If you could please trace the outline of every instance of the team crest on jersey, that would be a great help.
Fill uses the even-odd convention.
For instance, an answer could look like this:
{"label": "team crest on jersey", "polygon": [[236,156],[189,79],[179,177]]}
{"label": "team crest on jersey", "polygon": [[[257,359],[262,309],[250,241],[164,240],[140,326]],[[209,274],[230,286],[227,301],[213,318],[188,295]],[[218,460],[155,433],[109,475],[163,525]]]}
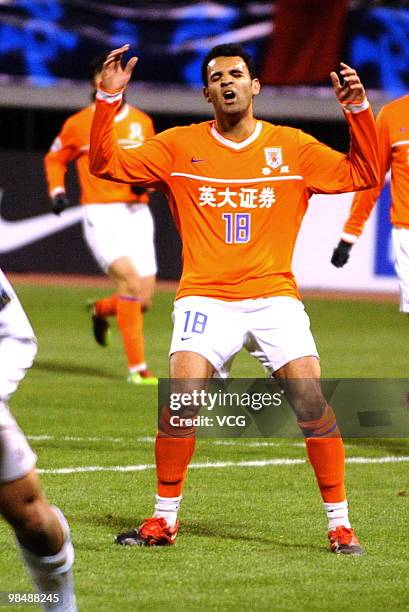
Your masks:
{"label": "team crest on jersey", "polygon": [[266,164],[270,167],[275,169],[281,166],[283,162],[282,153],[282,147],[269,147],[264,149]]}

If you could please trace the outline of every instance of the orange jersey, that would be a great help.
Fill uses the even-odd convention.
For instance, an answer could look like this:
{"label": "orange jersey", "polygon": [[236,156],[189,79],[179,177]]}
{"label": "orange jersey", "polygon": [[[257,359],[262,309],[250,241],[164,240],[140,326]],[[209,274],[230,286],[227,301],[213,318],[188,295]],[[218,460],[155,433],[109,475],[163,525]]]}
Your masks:
{"label": "orange jersey", "polygon": [[[44,161],[49,193],[51,196],[60,191],[65,191],[65,175],[68,163],[75,161],[77,169],[81,195],[81,204],[124,202],[148,202],[149,198],[146,193],[138,196],[132,193],[130,186],[126,184],[105,180],[92,175],[89,170],[89,142],[91,125],[95,106],[91,105],[73,115],[66,120],[60,133],[54,141]],[[128,148],[140,146],[147,139],[154,135],[153,125],[150,117],[138,109],[126,104],[117,113],[114,120],[116,141],[120,147]]]}
{"label": "orange jersey", "polygon": [[300,298],[290,266],[300,224],[307,208],[309,196],[314,193],[336,193],[362,189],[377,183],[377,145],[374,119],[369,109],[356,114],[345,113],[351,129],[352,145],[349,155],[337,152],[297,129],[273,125],[264,121],[257,121],[253,134],[241,143],[231,142],[217,132],[212,121],[167,130],[151,139],[138,149],[124,150],[117,146],[113,131],[113,120],[118,102],[97,101],[91,134],[90,169],[99,175],[127,182],[137,182],[163,190],[166,194],[183,243],[183,272],[176,298],[192,295],[206,296],[226,300],[239,300],[279,295]]}
{"label": "orange jersey", "polygon": [[349,217],[343,229],[343,237],[347,239],[361,234],[365,224],[379,196],[385,181],[385,175],[391,168],[391,192],[392,196],[391,215],[391,221],[394,226],[409,228],[409,94],[385,105],[377,116],[376,124],[378,137],[380,161],[380,174],[381,182],[373,189],[357,194],[354,198]]}

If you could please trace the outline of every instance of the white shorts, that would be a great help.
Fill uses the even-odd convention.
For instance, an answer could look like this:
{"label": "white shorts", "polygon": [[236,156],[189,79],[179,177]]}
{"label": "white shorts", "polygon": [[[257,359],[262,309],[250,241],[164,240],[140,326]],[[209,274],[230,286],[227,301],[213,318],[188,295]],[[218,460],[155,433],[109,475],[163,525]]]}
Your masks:
{"label": "white shorts", "polygon": [[230,302],[198,296],[193,296],[179,299],[175,302],[173,314],[174,327],[170,350],[170,354],[180,351],[193,351],[205,357],[214,367],[218,376],[227,378],[234,356],[244,347],[253,356],[258,359],[268,372],[272,373],[290,361],[305,356],[319,356],[310,329],[310,321],[301,302],[293,298],[282,296]]}
{"label": "white shorts", "polygon": [[400,311],[402,312],[409,313],[409,229],[393,227],[392,231],[392,235],[395,269],[399,280],[400,294]]}
{"label": "white shorts", "polygon": [[0,400],[0,483],[11,482],[24,476],[30,472],[36,465],[37,457],[30,447],[26,438],[11,414],[6,403]]}
{"label": "white shorts", "polygon": [[7,400],[14,391],[28,369],[32,365],[37,349],[36,339],[32,328],[22,307],[15,293],[7,279],[0,269],[0,400]]}
{"label": "white shorts", "polygon": [[157,271],[154,242],[154,225],[152,215],[148,205],[144,204],[92,204],[84,206],[83,227],[84,237],[97,262],[104,272],[107,272],[112,263],[120,257],[130,257],[141,277],[155,275]]}

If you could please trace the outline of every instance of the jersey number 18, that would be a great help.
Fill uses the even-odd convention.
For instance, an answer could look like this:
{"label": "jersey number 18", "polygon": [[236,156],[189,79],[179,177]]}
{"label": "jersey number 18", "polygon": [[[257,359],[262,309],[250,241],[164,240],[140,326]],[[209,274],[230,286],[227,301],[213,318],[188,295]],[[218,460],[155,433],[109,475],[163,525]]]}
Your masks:
{"label": "jersey number 18", "polygon": [[248,243],[250,240],[251,218],[250,213],[223,213],[222,218],[225,222],[225,242],[228,244],[239,244]]}

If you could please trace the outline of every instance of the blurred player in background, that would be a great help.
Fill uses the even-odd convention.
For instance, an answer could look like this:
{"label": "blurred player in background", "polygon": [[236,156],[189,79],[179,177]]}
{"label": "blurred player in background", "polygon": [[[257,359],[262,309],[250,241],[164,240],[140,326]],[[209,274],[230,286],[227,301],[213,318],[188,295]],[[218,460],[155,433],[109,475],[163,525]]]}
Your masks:
{"label": "blurred player in background", "polygon": [[378,114],[376,122],[380,155],[380,183],[375,188],[356,194],[353,201],[349,216],[344,226],[340,242],[333,252],[331,263],[337,267],[343,267],[348,261],[352,247],[358,239],[385,183],[385,176],[391,168],[391,209],[392,237],[395,269],[399,279],[400,293],[400,311],[409,314],[409,94],[385,105]]}
{"label": "blurred player in background", "polygon": [[15,293],[0,269],[0,512],[14,530],[23,560],[39,593],[44,595],[44,609],[68,612],[77,610],[73,588],[72,567],[74,559],[74,553],[67,522],[59,509],[54,506],[50,506],[41,490],[37,473],[35,469],[36,456],[30,447],[23,433],[12,416],[8,406],[8,400],[31,365],[36,354],[37,346],[35,335]]}
{"label": "blurred player in background", "polygon": [[[116,285],[116,293],[105,298],[90,303],[95,341],[102,346],[107,346],[109,338],[109,328],[108,317],[115,315],[122,338],[128,364],[128,382],[136,384],[156,384],[157,380],[147,368],[144,350],[143,323],[143,312],[150,307],[155,286],[156,264],[154,244],[154,228],[152,216],[148,206],[149,194],[143,186],[131,186],[98,178],[89,173],[89,135],[94,109],[93,104],[68,118],[45,158],[45,167],[52,210],[59,215],[69,204],[65,190],[65,176],[69,162],[75,161],[80,185],[83,208],[83,231],[85,239],[98,264],[112,279]],[[148,138],[154,135],[154,128],[149,116],[123,101],[117,111],[115,119],[115,129],[119,146],[128,149],[138,147]],[[97,59],[91,68],[92,72],[93,98],[100,79],[101,69],[106,56]]]}
{"label": "blurred player in background", "polygon": [[[343,106],[351,134],[351,147],[348,155],[337,152],[297,129],[279,126],[255,119],[252,100],[261,90],[251,59],[239,45],[220,45],[211,50],[203,62],[202,71],[205,99],[213,105],[215,120],[168,130],[154,137],[137,150],[125,151],[118,146],[114,132],[114,120],[137,58],[130,59],[124,70],[120,59],[130,46],[126,45],[109,53],[104,66],[91,133],[90,169],[100,176],[130,183],[136,182],[166,191],[183,243],[183,272],[174,307],[174,329],[170,351],[170,378],[185,382],[187,391],[192,380],[227,375],[232,358],[244,347],[284,386],[306,441],[308,456],[315,472],[327,515],[331,551],[344,554],[361,554],[362,550],[349,522],[345,486],[345,452],[335,415],[323,396],[319,382],[320,368],[317,351],[291,268],[292,253],[301,222],[313,193],[337,193],[369,188],[378,181],[377,139],[374,120],[361,83],[354,69],[341,63],[342,85],[335,71],[331,76],[336,97]],[[117,543],[132,545],[173,545],[178,531],[177,515],[188,465],[194,451],[194,431],[187,427],[177,433],[164,418],[155,445],[158,486],[154,515],[139,528],[117,537]]]}

